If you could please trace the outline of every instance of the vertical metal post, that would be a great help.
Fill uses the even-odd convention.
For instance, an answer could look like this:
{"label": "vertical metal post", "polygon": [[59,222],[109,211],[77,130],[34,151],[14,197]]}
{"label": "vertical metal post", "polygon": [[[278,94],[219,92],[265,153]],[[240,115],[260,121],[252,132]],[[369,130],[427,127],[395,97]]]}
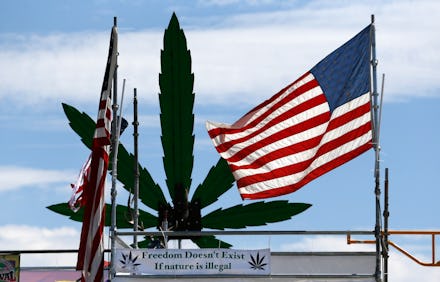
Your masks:
{"label": "vertical metal post", "polygon": [[[117,193],[116,189],[117,175],[117,142],[118,144],[117,135],[117,122],[113,122],[111,135],[112,137],[112,150],[113,154],[112,165],[112,176],[111,199],[111,224],[110,229],[111,249],[110,272],[110,280],[114,277],[115,273],[114,269],[115,253],[115,243],[116,221],[116,197]],[[113,119],[117,119],[117,113],[119,107],[117,103],[117,71],[118,67],[117,58],[116,56],[116,66],[114,74],[113,83],[113,104],[112,108],[113,112]],[[114,17],[114,26],[117,27],[117,19],[118,18]]]}
{"label": "vertical metal post", "polygon": [[388,282],[388,262],[389,254],[388,249],[389,251],[388,236],[388,229],[389,209],[388,210],[389,202],[389,185],[388,172],[388,168],[386,168],[385,171],[385,175],[384,196],[384,248],[383,252],[384,256],[384,282]]}
{"label": "vertical metal post", "polygon": [[[133,101],[134,111],[134,122],[133,120],[134,132],[133,134],[134,138],[134,177],[135,175],[134,182],[134,210],[135,210],[133,218],[134,223],[133,224],[133,231],[138,231],[138,224],[139,212],[138,208],[139,186],[139,174],[138,151],[138,124],[139,126],[138,118],[138,109],[137,94],[137,90],[138,89],[134,88],[134,97]],[[137,234],[135,234],[133,238],[133,242],[134,248],[138,248]]]}
{"label": "vertical metal post", "polygon": [[378,115],[378,107],[377,76],[377,70],[376,47],[375,37],[374,14],[371,17],[371,48],[372,56],[371,54],[372,74],[372,86],[373,108],[373,142],[375,153],[375,167],[374,171],[375,181],[375,199],[376,207],[375,211],[376,217],[375,229],[376,247],[376,269],[375,276],[377,282],[381,281],[381,226],[380,222],[381,218],[380,205],[380,155],[379,134],[378,134],[380,125]]}

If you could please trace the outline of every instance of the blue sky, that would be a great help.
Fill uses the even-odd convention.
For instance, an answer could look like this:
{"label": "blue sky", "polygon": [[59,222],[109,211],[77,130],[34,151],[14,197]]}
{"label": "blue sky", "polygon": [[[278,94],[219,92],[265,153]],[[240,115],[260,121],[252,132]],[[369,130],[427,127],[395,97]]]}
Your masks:
{"label": "blue sky", "polygon": [[[70,196],[70,186],[89,153],[68,125],[61,106],[62,102],[72,105],[95,118],[107,53],[109,36],[114,16],[118,16],[119,38],[119,79],[127,78],[124,111],[128,120],[132,120],[132,88],[138,88],[140,121],[140,161],[151,173],[156,182],[165,187],[165,177],[162,169],[158,97],[158,77],[163,34],[174,11],[185,33],[192,58],[192,66],[195,77],[195,163],[193,171],[193,188],[201,182],[218,157],[204,127],[206,119],[230,123],[298,77],[370,23],[370,14],[376,14],[378,72],[386,74],[381,134],[381,170],[383,184],[384,167],[390,169],[390,230],[439,230],[436,208],[440,194],[438,185],[440,130],[437,123],[440,119],[440,55],[439,19],[440,5],[435,1],[282,1],[261,0],[163,1],[106,1],[53,1],[3,1],[0,13],[0,127],[1,134],[0,193],[2,216],[0,220],[0,249],[77,248],[81,225],[47,210],[45,206],[67,201]],[[289,221],[258,228],[265,230],[372,230],[374,226],[374,154],[369,152],[316,180],[297,192],[278,198],[296,202],[312,203],[313,207]],[[440,270],[419,267],[395,253],[393,268],[396,281],[412,281],[426,274],[426,282],[440,279]],[[430,241],[396,237],[396,241],[409,248],[422,257],[430,259]],[[293,248],[313,249],[319,246],[330,246],[341,238],[317,238],[313,243],[304,238],[295,240]],[[216,207],[228,207],[242,202],[237,192],[233,190],[222,197]],[[132,151],[132,128],[128,128],[121,141]],[[120,191],[117,202],[126,203],[127,195]],[[67,264],[73,259],[69,257],[56,264]]]}

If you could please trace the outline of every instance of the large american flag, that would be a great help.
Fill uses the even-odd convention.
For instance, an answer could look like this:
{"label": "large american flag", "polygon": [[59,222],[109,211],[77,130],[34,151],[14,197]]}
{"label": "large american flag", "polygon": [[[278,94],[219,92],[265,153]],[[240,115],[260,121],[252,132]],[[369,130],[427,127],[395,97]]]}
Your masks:
{"label": "large american flag", "polygon": [[104,253],[103,236],[105,217],[105,208],[104,191],[109,160],[112,112],[111,111],[111,96],[112,80],[116,69],[117,47],[117,33],[116,26],[112,28],[108,58],[102,88],[96,127],[93,140],[91,159],[90,172],[88,175],[87,187],[83,190],[83,195],[85,203],[85,209],[81,234],[81,238],[78,255],[77,270],[82,270],[82,276],[81,281],[97,281],[102,282],[104,264],[103,255]]}
{"label": "large american flag", "polygon": [[216,149],[228,163],[237,183],[239,191],[243,199],[255,199],[272,197],[294,192],[312,180],[358,156],[372,147],[372,135],[370,87],[371,24],[350,40],[327,56],[309,71],[275,95],[255,108],[231,125],[207,121],[207,129]]}

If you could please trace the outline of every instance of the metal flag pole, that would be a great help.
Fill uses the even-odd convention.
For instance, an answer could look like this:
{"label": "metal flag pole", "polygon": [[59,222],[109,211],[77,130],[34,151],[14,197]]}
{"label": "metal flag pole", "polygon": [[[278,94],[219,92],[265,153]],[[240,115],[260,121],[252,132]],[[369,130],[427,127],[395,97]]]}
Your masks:
{"label": "metal flag pole", "polygon": [[[389,251],[388,234],[389,236],[388,227],[388,222],[389,216],[388,203],[389,183],[388,168],[385,168],[384,196],[384,210],[383,214],[384,222],[384,227],[382,241],[382,254],[384,263],[383,268],[383,278],[384,282],[388,282],[388,267]],[[382,74],[381,95],[380,107],[379,118],[379,123],[380,125],[382,115],[383,105],[384,90],[385,78],[385,74]],[[380,128],[379,126],[378,138],[380,141]]]}
{"label": "metal flag pole", "polygon": [[384,200],[384,214],[383,212],[384,220],[384,251],[383,249],[384,257],[384,282],[388,282],[388,261],[389,255],[388,230],[389,208],[389,183],[388,168],[385,169]]}
{"label": "metal flag pole", "polygon": [[[117,135],[117,125],[115,121],[112,126],[112,134],[111,132],[112,140],[113,157],[112,162],[112,176],[111,199],[111,224],[110,229],[111,247],[110,272],[110,280],[114,277],[115,273],[114,269],[115,255],[115,249],[116,215],[116,198],[117,190],[116,192],[117,172],[117,142],[118,144]],[[113,104],[112,108],[113,112],[112,115],[117,118],[117,113],[119,107],[117,103],[117,71],[118,67],[117,58],[116,56],[116,66],[114,74],[113,83]],[[117,17],[114,17],[114,27],[117,27]]]}
{"label": "metal flag pole", "polygon": [[[138,231],[138,223],[139,213],[138,206],[139,184],[139,174],[138,151],[138,124],[139,126],[138,117],[138,109],[137,94],[137,90],[138,89],[134,88],[134,97],[133,101],[134,113],[134,122],[133,120],[134,132],[133,134],[134,138],[134,177],[135,175],[134,182],[134,207],[133,230],[134,232]],[[133,242],[134,248],[138,248],[137,234],[133,235]]]}
{"label": "metal flag pole", "polygon": [[371,17],[371,45],[372,83],[373,112],[373,145],[375,152],[375,167],[374,171],[375,179],[375,212],[376,220],[375,227],[376,251],[376,262],[375,279],[377,282],[381,281],[381,220],[380,197],[380,155],[379,132],[379,127],[380,127],[378,115],[378,110],[379,106],[378,103],[377,80],[377,66],[378,62],[376,56],[375,27],[375,19],[373,14]]}
{"label": "metal flag pole", "polygon": [[[122,112],[125,89],[125,84],[126,80],[123,78],[123,84],[122,89],[120,107],[117,103],[115,108],[119,108],[119,115],[116,115],[115,129],[114,134],[114,138],[115,142],[112,145],[114,149],[113,152],[112,167],[113,165],[112,171],[112,195],[114,194],[114,197],[112,196],[112,216],[111,221],[112,219],[113,235],[115,236],[111,236],[112,240],[112,255],[114,256],[115,244],[117,239],[115,233],[117,229],[116,224],[116,197],[117,193],[116,188],[117,177],[117,173],[113,173],[113,172],[117,172],[117,162],[119,142],[121,132],[122,120],[123,116]],[[113,260],[114,257],[112,257],[112,262]]]}

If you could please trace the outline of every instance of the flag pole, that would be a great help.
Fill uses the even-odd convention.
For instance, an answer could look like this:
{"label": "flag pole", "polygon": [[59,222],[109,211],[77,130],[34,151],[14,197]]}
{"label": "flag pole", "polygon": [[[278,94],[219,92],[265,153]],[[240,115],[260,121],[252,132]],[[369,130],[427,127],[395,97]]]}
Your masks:
{"label": "flag pole", "polygon": [[[134,219],[133,230],[134,232],[138,231],[138,223],[139,213],[138,206],[139,184],[139,174],[138,151],[138,124],[139,126],[138,117],[138,109],[137,94],[137,90],[138,89],[134,88],[134,97],[133,101],[134,113],[134,119],[133,123],[134,131],[133,135],[134,137],[134,176],[135,174],[134,183]],[[133,238],[133,242],[134,248],[138,248],[137,234],[135,234]]]}
{"label": "flag pole", "polygon": [[[110,271],[109,272],[110,279],[111,281],[115,274],[114,268],[115,254],[115,249],[116,217],[116,197],[117,193],[116,189],[117,175],[117,147],[118,145],[117,122],[114,122],[112,126],[112,134],[111,132],[112,140],[113,157],[112,162],[112,176],[111,199],[111,224],[110,228],[111,248]],[[116,66],[113,79],[113,104],[112,108],[113,112],[112,115],[117,118],[118,106],[117,101],[117,71],[118,67],[117,56],[116,57]],[[114,27],[117,27],[117,17],[114,17]]]}
{"label": "flag pole", "polygon": [[389,208],[389,172],[388,168],[385,169],[384,200],[384,215],[383,213],[384,219],[384,253],[384,282],[388,282],[388,261],[389,255],[388,230]]}
{"label": "flag pole", "polygon": [[376,221],[374,230],[376,242],[376,262],[375,279],[377,282],[381,282],[381,219],[380,196],[380,155],[379,132],[379,127],[380,127],[378,115],[378,107],[377,74],[377,66],[378,62],[376,56],[375,27],[375,19],[374,15],[371,15],[371,23],[372,27],[371,32],[371,41],[372,47],[371,45],[372,83],[373,112],[373,145],[375,152],[375,167],[374,171],[375,181],[375,213]]}

